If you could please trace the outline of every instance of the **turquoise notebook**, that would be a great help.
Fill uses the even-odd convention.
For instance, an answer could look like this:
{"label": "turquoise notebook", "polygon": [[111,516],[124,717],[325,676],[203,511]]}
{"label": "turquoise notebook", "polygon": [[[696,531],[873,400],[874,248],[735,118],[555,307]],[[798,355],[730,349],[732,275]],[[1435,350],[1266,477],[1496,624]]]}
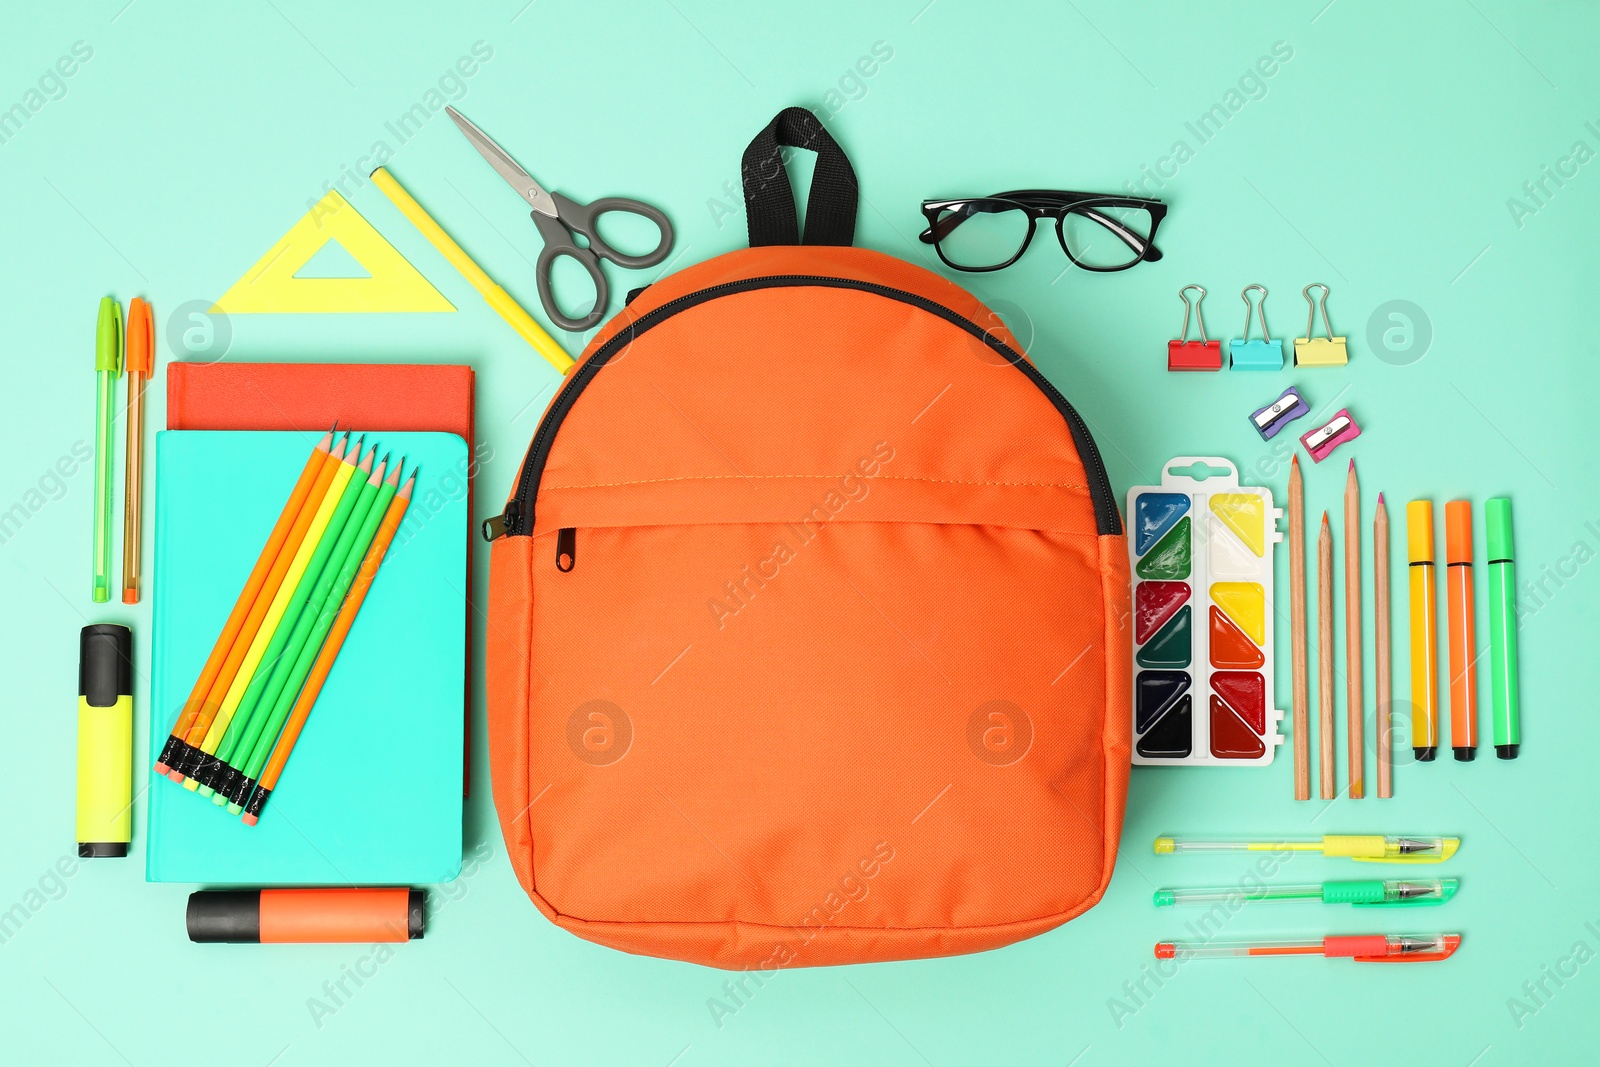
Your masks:
{"label": "turquoise notebook", "polygon": [[[420,468],[411,504],[258,825],[254,827],[149,769],[146,877],[149,881],[329,885],[425,884],[449,880],[459,872],[462,840],[462,761],[440,756],[463,748],[467,512],[460,473],[467,469],[467,446],[460,436],[442,433],[369,433],[368,441]],[[250,431],[162,431],[157,438],[153,643],[150,754],[158,754],[316,441],[298,433]]]}

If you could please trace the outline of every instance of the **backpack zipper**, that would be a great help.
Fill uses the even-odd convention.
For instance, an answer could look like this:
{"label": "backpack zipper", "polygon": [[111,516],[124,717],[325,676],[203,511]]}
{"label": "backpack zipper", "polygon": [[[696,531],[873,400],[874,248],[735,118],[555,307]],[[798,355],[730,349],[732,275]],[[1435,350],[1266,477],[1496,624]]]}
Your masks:
{"label": "backpack zipper", "polygon": [[864,291],[909,304],[953,323],[985,343],[1028,377],[1066,420],[1086,471],[1099,535],[1122,533],[1121,519],[1100,453],[1082,418],[1056,387],[1019,353],[978,324],[943,305],[916,294],[869,282],[820,276],[782,275],[751,278],[709,287],[669,301],[625,326],[573,372],[551,403],[532,440],[515,491],[504,512],[482,523],[483,536],[490,542],[501,536],[528,536],[533,528],[533,503],[555,435],[580,394],[612,357],[648,330],[676,314],[722,296],[758,289],[813,286]]}

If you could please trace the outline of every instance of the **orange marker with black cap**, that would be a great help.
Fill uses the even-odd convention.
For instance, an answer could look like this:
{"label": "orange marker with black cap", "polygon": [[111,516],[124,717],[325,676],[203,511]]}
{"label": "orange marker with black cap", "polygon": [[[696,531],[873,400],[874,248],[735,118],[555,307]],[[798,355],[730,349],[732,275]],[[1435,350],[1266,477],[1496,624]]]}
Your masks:
{"label": "orange marker with black cap", "polygon": [[1473,581],[1471,503],[1465,500],[1449,501],[1445,506],[1446,526],[1447,603],[1449,627],[1449,646],[1451,744],[1456,761],[1471,761],[1475,758],[1477,744],[1475,607]]}
{"label": "orange marker with black cap", "polygon": [[189,940],[199,943],[362,943],[398,942],[423,938],[426,896],[422,889],[400,888],[332,888],[199,891],[190,895],[186,915]]}

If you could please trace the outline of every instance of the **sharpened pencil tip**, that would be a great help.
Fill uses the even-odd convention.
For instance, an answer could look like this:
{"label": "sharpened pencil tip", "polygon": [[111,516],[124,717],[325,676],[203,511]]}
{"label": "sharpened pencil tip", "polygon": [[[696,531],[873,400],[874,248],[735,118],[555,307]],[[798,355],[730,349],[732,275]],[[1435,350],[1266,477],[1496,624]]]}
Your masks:
{"label": "sharpened pencil tip", "polygon": [[402,487],[396,493],[397,498],[410,499],[415,481],[415,471],[414,471]]}
{"label": "sharpened pencil tip", "polygon": [[388,484],[393,487],[399,485],[399,477],[404,466],[405,462],[405,457],[401,457],[394,467],[389,473],[387,480]]}
{"label": "sharpened pencil tip", "polygon": [[1328,526],[1329,523],[1328,512],[1324,510],[1321,521],[1324,527]]}
{"label": "sharpened pencil tip", "polygon": [[1291,461],[1291,467],[1298,469],[1299,466],[1298,461],[1298,454],[1292,456]]}
{"label": "sharpened pencil tip", "polygon": [[1384,504],[1384,495],[1382,491],[1378,495],[1377,502],[1380,507]]}

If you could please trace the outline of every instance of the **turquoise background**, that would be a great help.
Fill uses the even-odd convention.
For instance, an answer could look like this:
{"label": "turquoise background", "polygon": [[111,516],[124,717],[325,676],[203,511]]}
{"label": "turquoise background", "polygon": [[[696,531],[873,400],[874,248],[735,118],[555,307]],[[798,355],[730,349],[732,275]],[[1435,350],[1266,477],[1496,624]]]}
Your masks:
{"label": "turquoise background", "polygon": [[[48,753],[50,771],[16,763],[0,781],[0,1027],[10,1062],[145,1063],[202,1057],[240,1064],[343,1062],[776,1063],[1583,1063],[1600,1039],[1595,789],[1592,645],[1600,507],[1590,472],[1600,217],[1600,74],[1593,63],[1600,11],[1579,3],[1134,3],[816,2],[770,9],[724,0],[320,4],[293,0],[227,7],[109,0],[48,8],[10,4],[0,51],[0,109],[21,101],[79,40],[92,52],[0,146],[0,348],[7,354],[1,511],[23,507],[0,546],[6,749]],[[1337,508],[1345,455],[1358,457],[1366,499],[1514,495],[1523,599],[1524,756],[1519,761],[1399,767],[1395,800],[1294,804],[1287,753],[1268,770],[1140,770],[1133,775],[1122,858],[1104,903],[1060,931],[972,958],[782,973],[718,1026],[707,1008],[725,974],[607,951],[560,932],[537,915],[513,880],[489,803],[482,730],[477,732],[463,876],[435,892],[427,939],[407,946],[203,947],[182,937],[183,885],[144,885],[140,859],[71,866],[76,630],[90,620],[134,625],[147,701],[149,610],[89,602],[91,471],[72,468],[73,443],[92,440],[91,324],[101,294],[152,298],[168,358],[470,361],[479,369],[480,513],[503,497],[556,378],[363,178],[382,139],[394,171],[487,270],[533,308],[536,238],[526,214],[440,113],[402,144],[387,129],[481,41],[493,56],[452,89],[461,108],[546,183],[580,199],[622,193],[659,203],[677,223],[679,266],[741,245],[736,162],[747,140],[783,105],[823,108],[863,180],[858,243],[933,266],[917,235],[920,198],[1036,186],[1115,190],[1163,168],[1165,260],[1106,277],[1069,269],[1047,239],[1005,273],[959,279],[994,305],[1094,426],[1119,496],[1177,453],[1223,453],[1281,493],[1287,454],[1262,445],[1244,419],[1290,382],[1355,410],[1367,434],[1307,477],[1308,509]],[[1466,941],[1453,962],[1400,968],[1317,960],[1197,962],[1159,986],[1144,977],[1156,939],[1181,935],[1185,916],[1150,906],[1154,886],[1230,884],[1247,870],[1241,859],[1156,860],[1148,844],[1157,833],[1387,831],[1460,833],[1461,896],[1441,910],[1383,914],[1289,905],[1238,914],[1224,935],[1458,929]],[[457,315],[240,317],[211,324],[183,317],[225,291],[332,182],[457,306]],[[1243,285],[1264,283],[1275,337],[1299,334],[1308,282],[1327,282],[1334,326],[1351,344],[1347,370],[1169,377],[1163,349],[1180,324],[1179,286],[1206,284],[1212,337],[1236,335]],[[1386,350],[1370,336],[1378,308],[1409,300],[1432,343]],[[1302,857],[1276,878],[1309,881],[1381,872]],[[1237,89],[1237,107],[1203,145],[1187,126]],[[1269,78],[1247,78],[1278,41],[1293,53]],[[868,78],[854,71],[879,41],[893,52]],[[1288,707],[1288,641],[1279,642],[1278,700]],[[609,269],[618,297],[635,279]]]}

